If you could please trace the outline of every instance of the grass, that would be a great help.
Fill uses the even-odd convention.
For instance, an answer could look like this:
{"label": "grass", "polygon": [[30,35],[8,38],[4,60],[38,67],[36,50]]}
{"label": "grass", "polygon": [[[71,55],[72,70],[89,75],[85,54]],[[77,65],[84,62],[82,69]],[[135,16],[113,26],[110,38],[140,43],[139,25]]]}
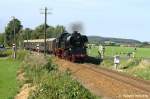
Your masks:
{"label": "grass", "polygon": [[12,50],[7,50],[3,52],[3,54],[2,52],[0,56],[4,56],[0,58],[0,99],[13,99],[16,94],[16,92],[17,92],[19,88],[18,83],[16,79],[17,75],[17,72],[22,60],[23,60],[27,53],[26,51],[20,50],[17,51],[17,57],[16,59],[12,59]]}
{"label": "grass", "polygon": [[[134,48],[130,47],[120,47],[110,46],[106,46],[105,51],[105,55],[107,56],[111,56],[111,57],[115,55],[117,53],[132,53],[134,50]],[[136,55],[135,56],[139,58],[150,58],[150,49],[148,48],[137,48]],[[90,49],[88,49],[88,52],[90,51],[90,53],[88,53],[90,56],[98,56],[98,47],[96,46]],[[127,54],[120,54],[123,56],[127,56]]]}
{"label": "grass", "polygon": [[0,99],[13,99],[13,98],[17,92],[18,88],[17,80],[16,79],[16,75],[18,68],[20,64],[20,61],[15,60],[15,61],[11,59],[7,58],[9,59],[2,58],[4,59],[0,59]]}
{"label": "grass", "polygon": [[128,74],[141,78],[146,80],[150,80],[150,60],[141,60],[139,63],[134,66],[129,67],[131,68],[126,68],[125,70]]}
{"label": "grass", "polygon": [[[120,59],[120,66],[119,64],[118,68],[123,70],[124,71],[128,74],[134,76],[147,80],[150,80],[150,49],[148,48],[137,48],[137,49],[136,53],[135,58],[126,58],[127,54],[120,54],[121,58]],[[132,53],[134,50],[134,48],[130,47],[118,47],[110,46],[106,46],[105,52],[105,56],[103,62],[99,65],[110,69],[112,69],[114,65],[113,56],[117,53]],[[96,46],[90,49],[88,49],[88,55],[96,57],[98,56],[98,46]],[[146,62],[147,61],[149,62]]]}

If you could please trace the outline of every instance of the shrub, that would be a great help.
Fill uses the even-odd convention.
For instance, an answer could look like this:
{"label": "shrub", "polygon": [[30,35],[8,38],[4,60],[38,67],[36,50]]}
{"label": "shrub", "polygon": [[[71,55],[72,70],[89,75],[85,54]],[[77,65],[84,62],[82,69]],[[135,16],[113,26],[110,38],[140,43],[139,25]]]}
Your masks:
{"label": "shrub", "polygon": [[12,52],[12,50],[6,50],[4,51],[0,51],[0,56],[3,57],[11,56]]}

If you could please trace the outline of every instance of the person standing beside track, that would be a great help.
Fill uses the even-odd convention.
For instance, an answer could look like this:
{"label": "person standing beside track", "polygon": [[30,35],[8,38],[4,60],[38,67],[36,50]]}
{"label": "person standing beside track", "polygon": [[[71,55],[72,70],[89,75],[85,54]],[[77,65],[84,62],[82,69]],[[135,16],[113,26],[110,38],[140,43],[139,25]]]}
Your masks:
{"label": "person standing beside track", "polygon": [[117,53],[114,57],[114,69],[118,69],[118,65],[120,64],[120,57]]}
{"label": "person standing beside track", "polygon": [[37,44],[36,47],[38,54],[39,56],[40,51],[39,44]]}
{"label": "person standing beside track", "polygon": [[103,59],[104,59],[105,47],[103,45],[99,45],[99,48],[98,49],[102,60]]}

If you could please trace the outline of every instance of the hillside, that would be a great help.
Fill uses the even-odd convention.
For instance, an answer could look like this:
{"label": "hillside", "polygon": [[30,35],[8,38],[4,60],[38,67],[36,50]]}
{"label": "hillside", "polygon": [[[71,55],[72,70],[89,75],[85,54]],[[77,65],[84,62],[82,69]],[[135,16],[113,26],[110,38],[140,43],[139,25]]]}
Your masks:
{"label": "hillside", "polygon": [[97,36],[88,36],[89,42],[92,43],[97,43],[101,42],[102,43],[106,41],[109,41],[117,43],[129,44],[133,44],[142,43],[140,41],[131,39],[127,39],[117,38],[103,37]]}

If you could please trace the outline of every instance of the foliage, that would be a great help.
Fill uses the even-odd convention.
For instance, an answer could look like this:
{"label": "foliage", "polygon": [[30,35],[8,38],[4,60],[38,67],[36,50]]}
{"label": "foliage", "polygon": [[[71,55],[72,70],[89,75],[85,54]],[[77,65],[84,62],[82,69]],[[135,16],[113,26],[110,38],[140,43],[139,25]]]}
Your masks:
{"label": "foliage", "polygon": [[[33,30],[29,28],[25,28],[24,30],[22,24],[21,26],[21,21],[16,18],[14,19],[12,19],[7,25],[5,29],[5,34],[4,34],[0,34],[0,43],[3,42],[4,42],[4,35],[6,36],[5,37],[6,45],[11,46],[12,46],[12,44],[16,41],[18,47],[19,44],[19,47],[23,47],[23,40],[32,39],[44,39],[44,24],[42,24],[38,26]],[[62,32],[66,31],[65,27],[61,25],[53,26],[46,25],[47,37],[48,38],[53,38],[53,37],[55,38],[59,36]],[[15,38],[14,35],[14,27],[15,29]]]}
{"label": "foliage", "polygon": [[131,58],[133,59],[129,59],[126,63],[125,62],[122,68],[127,69],[131,68],[138,65],[141,61],[141,59],[139,58]]}
{"label": "foliage", "polygon": [[145,47],[150,48],[150,43],[148,42],[143,42],[138,46],[143,47]]}
{"label": "foliage", "polygon": [[113,59],[109,58],[105,58],[101,64],[101,66],[107,67],[106,66],[108,67],[106,68],[112,68],[112,67],[114,64]]}
{"label": "foliage", "polygon": [[89,37],[89,42],[92,43],[98,44],[103,43],[107,41],[118,43],[127,44],[134,44],[132,45],[136,44],[140,44],[142,42],[135,40],[131,39],[127,39],[115,38],[102,37],[96,36],[89,36],[88,39]]}
{"label": "foliage", "polygon": [[4,42],[4,33],[0,33],[0,44],[3,44]]}
{"label": "foliage", "polygon": [[142,60],[139,62],[140,63],[133,67],[132,65],[132,68],[128,68],[125,70],[128,74],[138,77],[142,78],[146,80],[150,80],[150,60]]}
{"label": "foliage", "polygon": [[41,99],[41,98],[45,99],[49,98],[50,99],[92,99],[97,98],[93,96],[81,85],[79,83],[69,77],[68,73],[62,73],[54,71],[53,71],[49,73],[44,73],[43,77],[41,79],[40,85],[38,87],[36,91],[33,91],[29,99]]}
{"label": "foliage", "polygon": [[25,75],[27,79],[25,82],[30,83],[32,83],[32,85],[36,86],[36,90],[30,93],[29,99],[48,99],[46,98],[53,99],[92,99],[96,98],[95,96],[91,95],[91,93],[76,81],[71,78],[68,72],[63,73],[59,71],[58,72],[57,65],[54,65],[50,59],[48,58],[39,57],[35,56],[29,56],[24,60],[24,64],[22,64],[23,67],[25,71]]}
{"label": "foliage", "polygon": [[3,57],[11,56],[12,52],[12,50],[6,50],[1,52],[0,51],[0,56]]}
{"label": "foliage", "polygon": [[[58,25],[55,27],[47,25],[47,30],[46,28],[47,34],[47,38],[49,38],[56,37],[54,38],[58,37],[58,34],[59,36],[62,32],[66,31],[64,26]],[[31,38],[34,39],[43,39],[44,37],[44,25],[43,24],[38,26],[37,26],[33,32],[32,31]]]}
{"label": "foliage", "polygon": [[150,69],[140,69],[142,70],[135,71],[131,74],[134,75],[134,76],[142,78],[146,80],[150,80]]}
{"label": "foliage", "polygon": [[27,56],[28,52],[24,50],[18,50],[17,53],[17,58],[15,59],[22,61],[23,61],[26,56]]}
{"label": "foliage", "polygon": [[27,40],[31,39],[31,35],[33,31],[33,30],[29,28],[25,28],[25,29],[20,30],[20,34],[19,41],[20,39],[19,47],[23,48],[23,44],[24,46],[23,41],[24,40],[26,40],[29,39]]}
{"label": "foliage", "polygon": [[[29,53],[27,51],[23,50],[17,50],[17,58],[16,59],[21,61],[24,60],[25,56]],[[10,49],[5,50],[2,54],[1,52],[2,56],[4,56],[10,58],[12,58],[13,51]]]}
{"label": "foliage", "polygon": [[[20,34],[19,36],[19,34],[21,29],[22,29],[23,26],[21,24],[20,20],[19,20],[15,18],[16,19],[13,19],[8,23],[6,28],[5,29],[6,42],[9,46],[12,45],[13,41],[14,43],[14,38],[15,38],[17,42],[19,39]],[[14,37],[14,29],[15,27],[15,31],[16,37]]]}
{"label": "foliage", "polygon": [[18,84],[16,78],[18,67],[19,67],[21,62],[17,60],[13,60],[8,58],[4,58],[0,59],[0,68],[1,66],[0,71],[0,76],[1,74],[0,79],[0,98],[3,99],[14,99],[15,94],[16,95],[18,88]]}

